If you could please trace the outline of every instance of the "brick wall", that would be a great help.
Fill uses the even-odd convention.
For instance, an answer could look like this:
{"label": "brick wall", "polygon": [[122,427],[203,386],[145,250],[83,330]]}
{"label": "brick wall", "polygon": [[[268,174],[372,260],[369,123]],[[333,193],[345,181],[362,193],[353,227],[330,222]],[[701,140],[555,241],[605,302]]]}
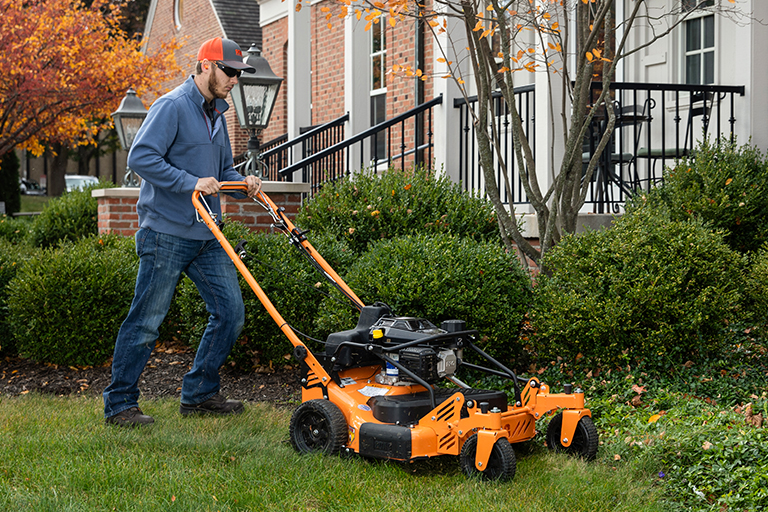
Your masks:
{"label": "brick wall", "polygon": [[[346,113],[344,102],[344,22],[338,18],[339,6],[328,0],[311,5],[312,71],[312,125],[322,124]],[[205,40],[221,35],[221,28],[208,0],[184,0],[181,27],[177,29],[174,19],[174,2],[169,0],[157,3],[150,34],[147,34],[147,52],[155,51],[160,41],[174,37],[184,45],[175,55],[185,73],[164,84],[167,90],[172,89],[193,72],[198,48]],[[287,43],[288,18],[284,17],[262,27],[262,54],[269,62],[276,75],[284,78],[268,127],[260,136],[262,142],[267,142],[287,132]],[[416,25],[413,18],[405,17],[393,28],[387,22],[389,16],[383,15],[380,22],[385,26],[388,43],[387,70],[395,65],[416,67],[414,47]],[[391,118],[416,106],[416,82],[418,78],[387,74],[387,118]],[[421,70],[429,77],[424,83],[424,97],[427,101],[433,97],[433,81],[444,79],[433,76],[434,42],[428,29],[424,38],[424,62]],[[234,108],[230,108],[226,115],[233,152],[238,155],[246,150],[248,135],[238,124]],[[392,154],[398,154],[401,137],[399,125],[391,133]],[[405,126],[406,144],[410,146],[414,138],[414,125]],[[146,106],[151,105],[155,97],[142,97]],[[330,7],[331,11],[322,12],[322,7]],[[330,20],[326,19],[329,12],[333,15]]]}
{"label": "brick wall", "polygon": [[[423,87],[423,102],[433,98],[433,81],[444,79],[433,75],[432,54],[433,40],[430,32],[423,27],[423,62],[417,62],[415,43],[417,29],[415,20],[407,16],[392,28],[387,22],[387,67],[389,72],[397,64],[400,68],[399,73],[387,73],[386,115],[388,120],[419,105],[417,87]],[[404,125],[399,124],[392,127],[388,141],[391,156],[401,154],[401,144],[412,148],[416,135],[415,121],[410,121]],[[426,140],[426,126],[422,127],[420,136],[422,141]],[[426,80],[415,74],[418,68]],[[393,163],[397,168],[402,162],[396,159]],[[406,159],[407,166],[410,160]]]}
{"label": "brick wall", "polygon": [[285,17],[262,28],[262,55],[269,63],[275,75],[284,78],[267,128],[262,133],[261,142],[265,143],[287,133],[287,105],[286,101],[288,76],[287,59],[287,39],[288,21]]}
{"label": "brick wall", "polygon": [[[100,234],[110,232],[126,236],[132,236],[138,228],[138,215],[136,211],[136,203],[138,199],[139,188],[123,188],[119,189],[98,189],[93,191],[92,194],[98,200],[98,230]],[[119,193],[101,193],[109,190],[120,191]]]}
{"label": "brick wall", "polygon": [[[98,229],[100,234],[111,232],[126,236],[133,236],[138,229],[138,215],[136,211],[136,205],[139,194],[139,188],[121,188],[97,189],[92,192],[98,203]],[[233,199],[222,194],[222,212],[230,219],[242,222],[253,231],[267,231],[271,230],[272,219],[263,208],[250,201]],[[283,207],[289,219],[293,220],[301,205],[302,193],[309,193],[309,185],[301,183],[264,182],[263,189],[278,207]]]}
{"label": "brick wall", "polygon": [[[339,5],[329,0],[325,0],[311,5],[312,77],[311,89],[312,101],[312,124],[317,125],[330,121],[346,113],[344,101],[345,84],[344,53],[344,22],[338,18]],[[415,70],[416,62],[414,44],[416,33],[416,25],[413,18],[407,17],[399,21],[394,28],[390,26],[386,15],[380,17],[388,40],[387,71],[395,64]],[[277,75],[287,77],[286,58],[288,19],[284,17],[262,27],[263,41],[262,51]],[[417,106],[416,83],[419,79],[414,76],[409,77],[401,73],[395,75],[388,73],[386,77],[387,83],[387,119],[391,118]],[[287,132],[287,106],[285,96],[287,89],[284,81],[269,127],[265,132],[264,142]],[[429,78],[423,82],[425,101],[433,98],[434,91],[433,81],[444,79],[433,75],[434,44],[430,31],[426,30],[424,38],[424,60],[421,71]],[[412,122],[406,129],[406,143],[411,145],[414,138],[414,126]],[[400,127],[393,127],[391,140],[400,145]],[[327,6],[331,11],[322,11]],[[327,19],[328,13],[332,14],[331,19]],[[399,151],[393,148],[393,155]],[[370,72],[366,69],[360,72]]]}
{"label": "brick wall", "polygon": [[[311,88],[312,98],[312,125],[319,125],[333,120],[346,113],[344,98],[345,93],[344,40],[344,22],[338,18],[340,4],[332,0],[325,0],[312,5],[311,14],[312,84]],[[332,14],[331,19],[326,20],[327,14]],[[323,13],[322,8],[327,8],[331,10]]]}
{"label": "brick wall", "polygon": [[[268,231],[273,221],[272,217],[263,208],[252,201],[238,200],[232,199],[227,196],[222,196],[222,211],[229,219],[241,222],[252,229],[252,231]],[[298,212],[301,205],[302,198],[300,193],[270,193],[269,196],[278,207],[283,207],[288,218],[293,220]]]}
{"label": "brick wall", "polygon": [[[197,53],[203,42],[214,37],[222,36],[222,29],[212,8],[209,0],[184,0],[181,27],[177,30],[174,19],[174,1],[158,1],[150,33],[146,35],[146,45],[145,52],[150,53],[157,50],[162,41],[167,41],[173,38],[183,43],[181,48],[176,51],[175,57],[183,72],[162,85],[168,92],[183,82],[189,75],[194,74],[194,70],[197,60]],[[227,100],[231,106],[225,115],[232,148],[235,155],[246,151],[248,133],[240,127],[229,95]],[[149,107],[156,97],[142,96],[145,106]],[[249,48],[243,48],[244,52]]]}

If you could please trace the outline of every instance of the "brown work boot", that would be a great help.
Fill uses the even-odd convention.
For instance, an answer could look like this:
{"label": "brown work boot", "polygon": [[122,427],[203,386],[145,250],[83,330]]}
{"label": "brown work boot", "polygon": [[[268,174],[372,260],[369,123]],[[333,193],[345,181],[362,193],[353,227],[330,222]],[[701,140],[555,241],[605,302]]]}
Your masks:
{"label": "brown work boot", "polygon": [[143,414],[139,407],[132,407],[128,409],[105,419],[106,424],[116,425],[126,427],[133,427],[154,424],[154,419],[150,416]]}
{"label": "brown work boot", "polygon": [[182,415],[201,414],[212,414],[221,415],[238,414],[244,411],[243,403],[239,401],[226,399],[218,393],[204,402],[195,405],[191,405],[182,403],[180,406],[180,412]]}

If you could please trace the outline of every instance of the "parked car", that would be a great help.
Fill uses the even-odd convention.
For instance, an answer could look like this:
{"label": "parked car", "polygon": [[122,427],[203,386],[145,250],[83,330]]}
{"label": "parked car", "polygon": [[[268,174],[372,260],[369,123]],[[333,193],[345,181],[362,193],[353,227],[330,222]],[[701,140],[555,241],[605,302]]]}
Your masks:
{"label": "parked car", "polygon": [[77,190],[82,189],[89,185],[98,184],[99,182],[98,178],[94,176],[84,175],[65,175],[66,190],[69,192],[73,190]]}
{"label": "parked car", "polygon": [[20,188],[21,194],[32,195],[46,195],[46,190],[40,186],[38,182],[30,179],[20,178]]}

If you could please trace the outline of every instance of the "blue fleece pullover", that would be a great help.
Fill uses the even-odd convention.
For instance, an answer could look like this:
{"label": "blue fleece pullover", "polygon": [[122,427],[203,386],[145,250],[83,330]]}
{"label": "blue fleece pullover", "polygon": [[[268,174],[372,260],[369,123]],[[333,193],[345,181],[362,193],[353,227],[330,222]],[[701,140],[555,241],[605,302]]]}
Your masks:
{"label": "blue fleece pullover", "polygon": [[[205,224],[198,221],[191,197],[199,178],[213,177],[220,181],[242,181],[243,177],[233,169],[233,158],[224,113],[230,107],[224,99],[216,99],[213,124],[202,108],[205,100],[194,81],[194,77],[190,76],[183,84],[155,101],[150,108],[147,117],[141,126],[131,147],[128,158],[128,166],[143,178],[137,207],[140,227],[163,233],[196,240],[207,240],[215,238]],[[216,216],[221,219],[220,197],[204,196]]]}

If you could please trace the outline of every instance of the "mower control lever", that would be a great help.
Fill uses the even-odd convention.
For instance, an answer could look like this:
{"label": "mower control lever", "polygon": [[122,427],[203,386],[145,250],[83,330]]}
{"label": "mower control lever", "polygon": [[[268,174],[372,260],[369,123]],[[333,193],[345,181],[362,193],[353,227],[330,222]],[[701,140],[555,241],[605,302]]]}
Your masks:
{"label": "mower control lever", "polygon": [[299,241],[303,241],[307,239],[305,235],[311,231],[309,229],[303,230],[302,230],[297,227],[294,229],[292,233]]}
{"label": "mower control lever", "polygon": [[245,260],[248,255],[245,247],[247,243],[247,241],[243,239],[241,239],[238,243],[235,248],[235,252],[237,253],[241,260]]}

